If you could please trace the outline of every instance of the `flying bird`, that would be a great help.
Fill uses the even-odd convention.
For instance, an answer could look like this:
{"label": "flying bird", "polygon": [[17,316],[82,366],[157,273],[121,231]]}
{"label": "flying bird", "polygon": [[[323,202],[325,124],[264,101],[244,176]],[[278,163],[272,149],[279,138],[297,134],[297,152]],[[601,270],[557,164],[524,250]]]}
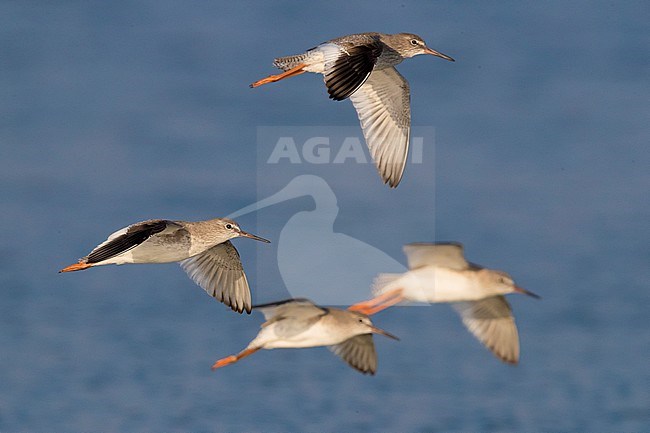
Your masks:
{"label": "flying bird", "polygon": [[285,72],[267,77],[249,85],[255,87],[307,72],[323,74],[329,97],[334,100],[339,101],[350,98],[357,112],[367,145],[383,181],[393,188],[398,186],[403,175],[408,153],[411,118],[409,83],[394,67],[407,58],[422,54],[428,54],[454,62],[452,58],[428,47],[421,37],[411,33],[387,34],[370,32],[350,35],[330,40],[300,54],[275,59],[274,66]]}
{"label": "flying bird", "polygon": [[511,276],[504,272],[485,268],[469,262],[464,258],[463,247],[460,243],[415,243],[404,246],[404,251],[407,257],[409,270],[402,274],[380,274],[375,281],[375,298],[353,305],[350,309],[370,315],[403,301],[409,301],[433,303],[450,303],[459,314],[467,329],[502,361],[515,364],[519,359],[519,339],[512,310],[504,295],[511,293],[520,293],[539,298],[539,296],[516,285]]}
{"label": "flying bird", "polygon": [[252,307],[263,312],[266,321],[261,326],[261,330],[243,351],[216,361],[212,366],[213,370],[229,365],[262,349],[287,348],[300,348],[326,346],[352,367],[365,374],[375,374],[377,366],[377,359],[372,334],[380,334],[398,340],[395,336],[374,326],[368,316],[357,312],[328,307],[319,307],[307,299],[297,298]]}
{"label": "flying bird", "polygon": [[180,262],[181,266],[195,282],[212,296],[239,313],[245,310],[250,314],[251,308],[251,294],[238,252],[229,240],[238,237],[245,237],[268,243],[266,239],[243,231],[235,221],[223,217],[209,220],[194,222],[156,219],[139,222],[118,230],[76,263],[66,267],[58,272],[69,272],[82,270],[101,265],[133,263],[157,263]]}

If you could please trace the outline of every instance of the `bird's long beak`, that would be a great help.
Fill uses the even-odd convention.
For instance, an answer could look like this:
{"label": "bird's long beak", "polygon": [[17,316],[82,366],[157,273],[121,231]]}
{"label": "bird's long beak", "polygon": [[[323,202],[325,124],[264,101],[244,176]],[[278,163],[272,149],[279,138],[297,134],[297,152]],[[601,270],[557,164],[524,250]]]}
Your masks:
{"label": "bird's long beak", "polygon": [[515,286],[514,290],[515,292],[527,295],[537,299],[541,299],[541,296],[517,286]]}
{"label": "bird's long beak", "polygon": [[270,243],[270,241],[266,239],[250,233],[244,231],[240,231],[239,234],[241,237],[245,237],[249,238],[266,243]]}
{"label": "bird's long beak", "polygon": [[399,338],[392,334],[388,333],[388,332],[374,326],[370,326],[371,331],[374,333],[382,335],[395,340],[399,341]]}
{"label": "bird's long beak", "polygon": [[426,53],[431,55],[439,57],[452,62],[455,62],[455,60],[451,57],[439,52],[427,47],[425,50]]}

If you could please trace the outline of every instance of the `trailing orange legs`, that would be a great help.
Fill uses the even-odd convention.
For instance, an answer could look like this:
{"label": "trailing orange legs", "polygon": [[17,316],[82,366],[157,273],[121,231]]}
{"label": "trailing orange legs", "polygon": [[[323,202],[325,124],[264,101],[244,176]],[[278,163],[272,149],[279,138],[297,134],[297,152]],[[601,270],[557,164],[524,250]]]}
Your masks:
{"label": "trailing orange legs", "polygon": [[76,263],[66,267],[60,270],[59,273],[66,272],[70,272],[83,270],[92,267],[92,265],[85,263],[79,262],[81,263]]}
{"label": "trailing orange legs", "polygon": [[400,302],[404,299],[402,295],[402,289],[397,288],[386,292],[370,300],[357,303],[349,307],[348,310],[352,311],[356,311],[369,316],[374,314]]}
{"label": "trailing orange legs", "polygon": [[251,89],[252,88],[258,87],[265,84],[278,81],[287,78],[301,74],[307,72],[303,69],[307,64],[302,63],[291,69],[280,74],[268,76],[268,77],[261,79],[250,85]]}
{"label": "trailing orange legs", "polygon": [[211,368],[213,371],[217,369],[234,363],[245,357],[250,355],[254,353],[261,348],[250,348],[242,351],[236,355],[232,355],[218,360],[215,362]]}

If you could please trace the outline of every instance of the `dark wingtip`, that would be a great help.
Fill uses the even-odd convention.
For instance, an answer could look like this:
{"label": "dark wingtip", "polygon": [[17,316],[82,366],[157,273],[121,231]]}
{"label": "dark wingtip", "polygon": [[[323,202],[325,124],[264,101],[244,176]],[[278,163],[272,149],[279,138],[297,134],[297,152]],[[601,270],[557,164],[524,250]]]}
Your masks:
{"label": "dark wingtip", "polygon": [[244,305],[242,306],[238,306],[235,301],[235,303],[227,304],[224,302],[226,306],[230,307],[231,310],[240,314],[243,314],[244,310],[246,313],[250,315],[253,307]]}
{"label": "dark wingtip", "polygon": [[333,94],[328,92],[329,96],[329,99],[331,99],[335,101],[342,101],[346,99],[347,99],[347,97],[343,97],[336,95]]}
{"label": "dark wingtip", "polygon": [[[517,366],[519,362],[519,358],[511,358],[492,352],[495,357],[504,363],[513,366]],[[487,348],[491,351],[492,351],[492,348]]]}
{"label": "dark wingtip", "polygon": [[242,314],[243,310],[243,307],[238,307],[236,303],[229,300],[215,298],[218,300],[233,311],[237,313]]}
{"label": "dark wingtip", "polygon": [[378,170],[380,177],[381,177],[384,184],[389,186],[392,189],[396,189],[399,185],[402,179],[400,175],[399,179],[395,180],[391,177],[393,176],[388,176],[384,177],[384,176],[379,169],[379,168],[376,169]]}

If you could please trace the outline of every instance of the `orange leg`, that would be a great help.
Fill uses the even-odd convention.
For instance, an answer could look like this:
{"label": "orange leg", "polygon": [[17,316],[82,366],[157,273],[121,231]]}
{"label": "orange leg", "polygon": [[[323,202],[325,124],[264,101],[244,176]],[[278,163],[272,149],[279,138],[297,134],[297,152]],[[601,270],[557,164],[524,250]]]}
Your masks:
{"label": "orange leg", "polygon": [[66,267],[60,270],[59,273],[66,272],[70,272],[83,270],[92,267],[92,265],[86,263],[80,262]]}
{"label": "orange leg", "polygon": [[259,347],[253,348],[246,349],[236,355],[232,355],[218,360],[215,362],[211,368],[213,371],[217,369],[234,363],[245,357],[250,355],[254,353],[260,349]]}
{"label": "orange leg", "polygon": [[384,293],[370,300],[361,302],[353,305],[348,308],[348,310],[360,312],[369,316],[374,314],[398,303],[404,299],[402,295],[402,289],[397,288]]}
{"label": "orange leg", "polygon": [[261,79],[250,85],[251,89],[269,83],[274,82],[297,75],[307,72],[303,68],[307,65],[302,63],[291,69],[280,74],[268,76],[268,77]]}

